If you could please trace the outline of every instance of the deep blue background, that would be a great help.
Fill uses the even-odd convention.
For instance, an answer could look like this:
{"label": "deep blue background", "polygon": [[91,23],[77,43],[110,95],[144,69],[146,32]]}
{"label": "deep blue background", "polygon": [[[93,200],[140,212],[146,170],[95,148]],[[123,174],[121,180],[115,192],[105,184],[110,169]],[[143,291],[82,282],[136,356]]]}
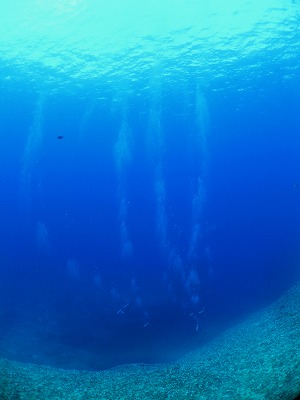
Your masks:
{"label": "deep blue background", "polygon": [[[201,84],[191,71],[187,71],[188,78],[184,82],[168,81],[154,73],[149,80],[149,89],[143,91],[139,80],[124,94],[124,87],[116,85],[114,94],[110,91],[109,84],[100,80],[94,94],[89,82],[70,93],[67,85],[57,93],[31,86],[26,80],[2,81],[0,100],[1,145],[0,150],[0,290],[0,355],[19,360],[78,368],[103,368],[126,362],[144,362],[167,361],[208,340],[227,326],[273,300],[299,278],[300,201],[300,154],[299,75],[297,59],[281,59],[275,63],[262,52],[256,60],[250,59],[254,72],[249,78],[245,59],[239,60],[218,79],[211,70],[211,81]],[[129,147],[130,159],[116,151],[123,127],[129,128],[123,139],[123,145]],[[122,252],[122,220],[127,230],[133,253]],[[201,232],[191,255],[191,235],[197,223]],[[202,183],[203,199],[193,208],[199,178]],[[2,69],[2,75],[13,74],[13,64]],[[285,71],[294,63],[295,70],[287,79]],[[197,95],[204,101],[204,111],[197,106]],[[165,235],[158,229],[160,217],[164,222]],[[41,66],[34,65],[37,76],[42,75]],[[291,45],[287,37],[286,53]],[[160,180],[161,193],[156,189]]]}

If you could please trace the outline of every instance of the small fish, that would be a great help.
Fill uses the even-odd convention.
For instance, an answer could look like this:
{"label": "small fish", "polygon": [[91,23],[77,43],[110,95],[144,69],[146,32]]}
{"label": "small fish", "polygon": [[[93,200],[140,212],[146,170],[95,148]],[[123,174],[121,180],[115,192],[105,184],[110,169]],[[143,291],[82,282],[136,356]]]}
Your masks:
{"label": "small fish", "polygon": [[62,138],[63,140],[64,136],[60,135],[56,137],[58,138],[57,139],[61,140]]}
{"label": "small fish", "polygon": [[295,187],[293,188],[296,188],[300,185],[297,183],[296,182],[293,186]]}
{"label": "small fish", "polygon": [[127,303],[127,304],[122,307],[122,308],[117,311],[117,315],[124,314],[125,314],[126,311],[130,310],[130,303]]}

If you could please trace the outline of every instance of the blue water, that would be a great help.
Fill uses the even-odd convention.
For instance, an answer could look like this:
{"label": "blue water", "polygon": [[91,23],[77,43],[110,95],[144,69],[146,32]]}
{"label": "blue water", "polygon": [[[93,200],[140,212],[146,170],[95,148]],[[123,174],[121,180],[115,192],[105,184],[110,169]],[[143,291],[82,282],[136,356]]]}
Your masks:
{"label": "blue water", "polygon": [[101,369],[128,362],[163,362],[172,360],[210,340],[227,327],[275,299],[299,278],[300,201],[300,122],[299,19],[300,5],[298,1],[233,1],[225,6],[219,0],[206,5],[200,1],[150,3],[143,7],[133,0],[121,6],[119,2],[85,1],[27,1],[14,6],[6,4],[0,6],[0,166],[0,357],[70,368]]}

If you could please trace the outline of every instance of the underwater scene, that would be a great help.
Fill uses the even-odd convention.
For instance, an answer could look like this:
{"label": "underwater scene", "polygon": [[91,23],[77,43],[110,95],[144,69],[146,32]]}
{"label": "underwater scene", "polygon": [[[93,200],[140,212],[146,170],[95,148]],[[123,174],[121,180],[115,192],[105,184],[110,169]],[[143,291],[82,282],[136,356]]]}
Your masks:
{"label": "underwater scene", "polygon": [[102,399],[257,400],[296,399],[300,391],[300,0],[144,0],[10,0],[0,4],[0,399]]}

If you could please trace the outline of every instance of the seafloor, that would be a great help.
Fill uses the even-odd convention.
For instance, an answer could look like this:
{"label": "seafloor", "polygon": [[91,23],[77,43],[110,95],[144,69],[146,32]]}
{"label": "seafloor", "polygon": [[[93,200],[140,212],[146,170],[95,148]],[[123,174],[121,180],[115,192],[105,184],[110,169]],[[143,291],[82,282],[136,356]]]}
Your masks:
{"label": "seafloor", "polygon": [[300,284],[298,284],[272,305],[254,314],[244,322],[228,330],[214,341],[174,363],[166,365],[126,365],[109,370],[97,372],[67,371],[47,367],[0,360],[0,399],[53,400],[60,399],[135,400],[148,399],[209,400],[228,399],[233,400],[280,399],[285,400],[294,399],[300,392]]}

